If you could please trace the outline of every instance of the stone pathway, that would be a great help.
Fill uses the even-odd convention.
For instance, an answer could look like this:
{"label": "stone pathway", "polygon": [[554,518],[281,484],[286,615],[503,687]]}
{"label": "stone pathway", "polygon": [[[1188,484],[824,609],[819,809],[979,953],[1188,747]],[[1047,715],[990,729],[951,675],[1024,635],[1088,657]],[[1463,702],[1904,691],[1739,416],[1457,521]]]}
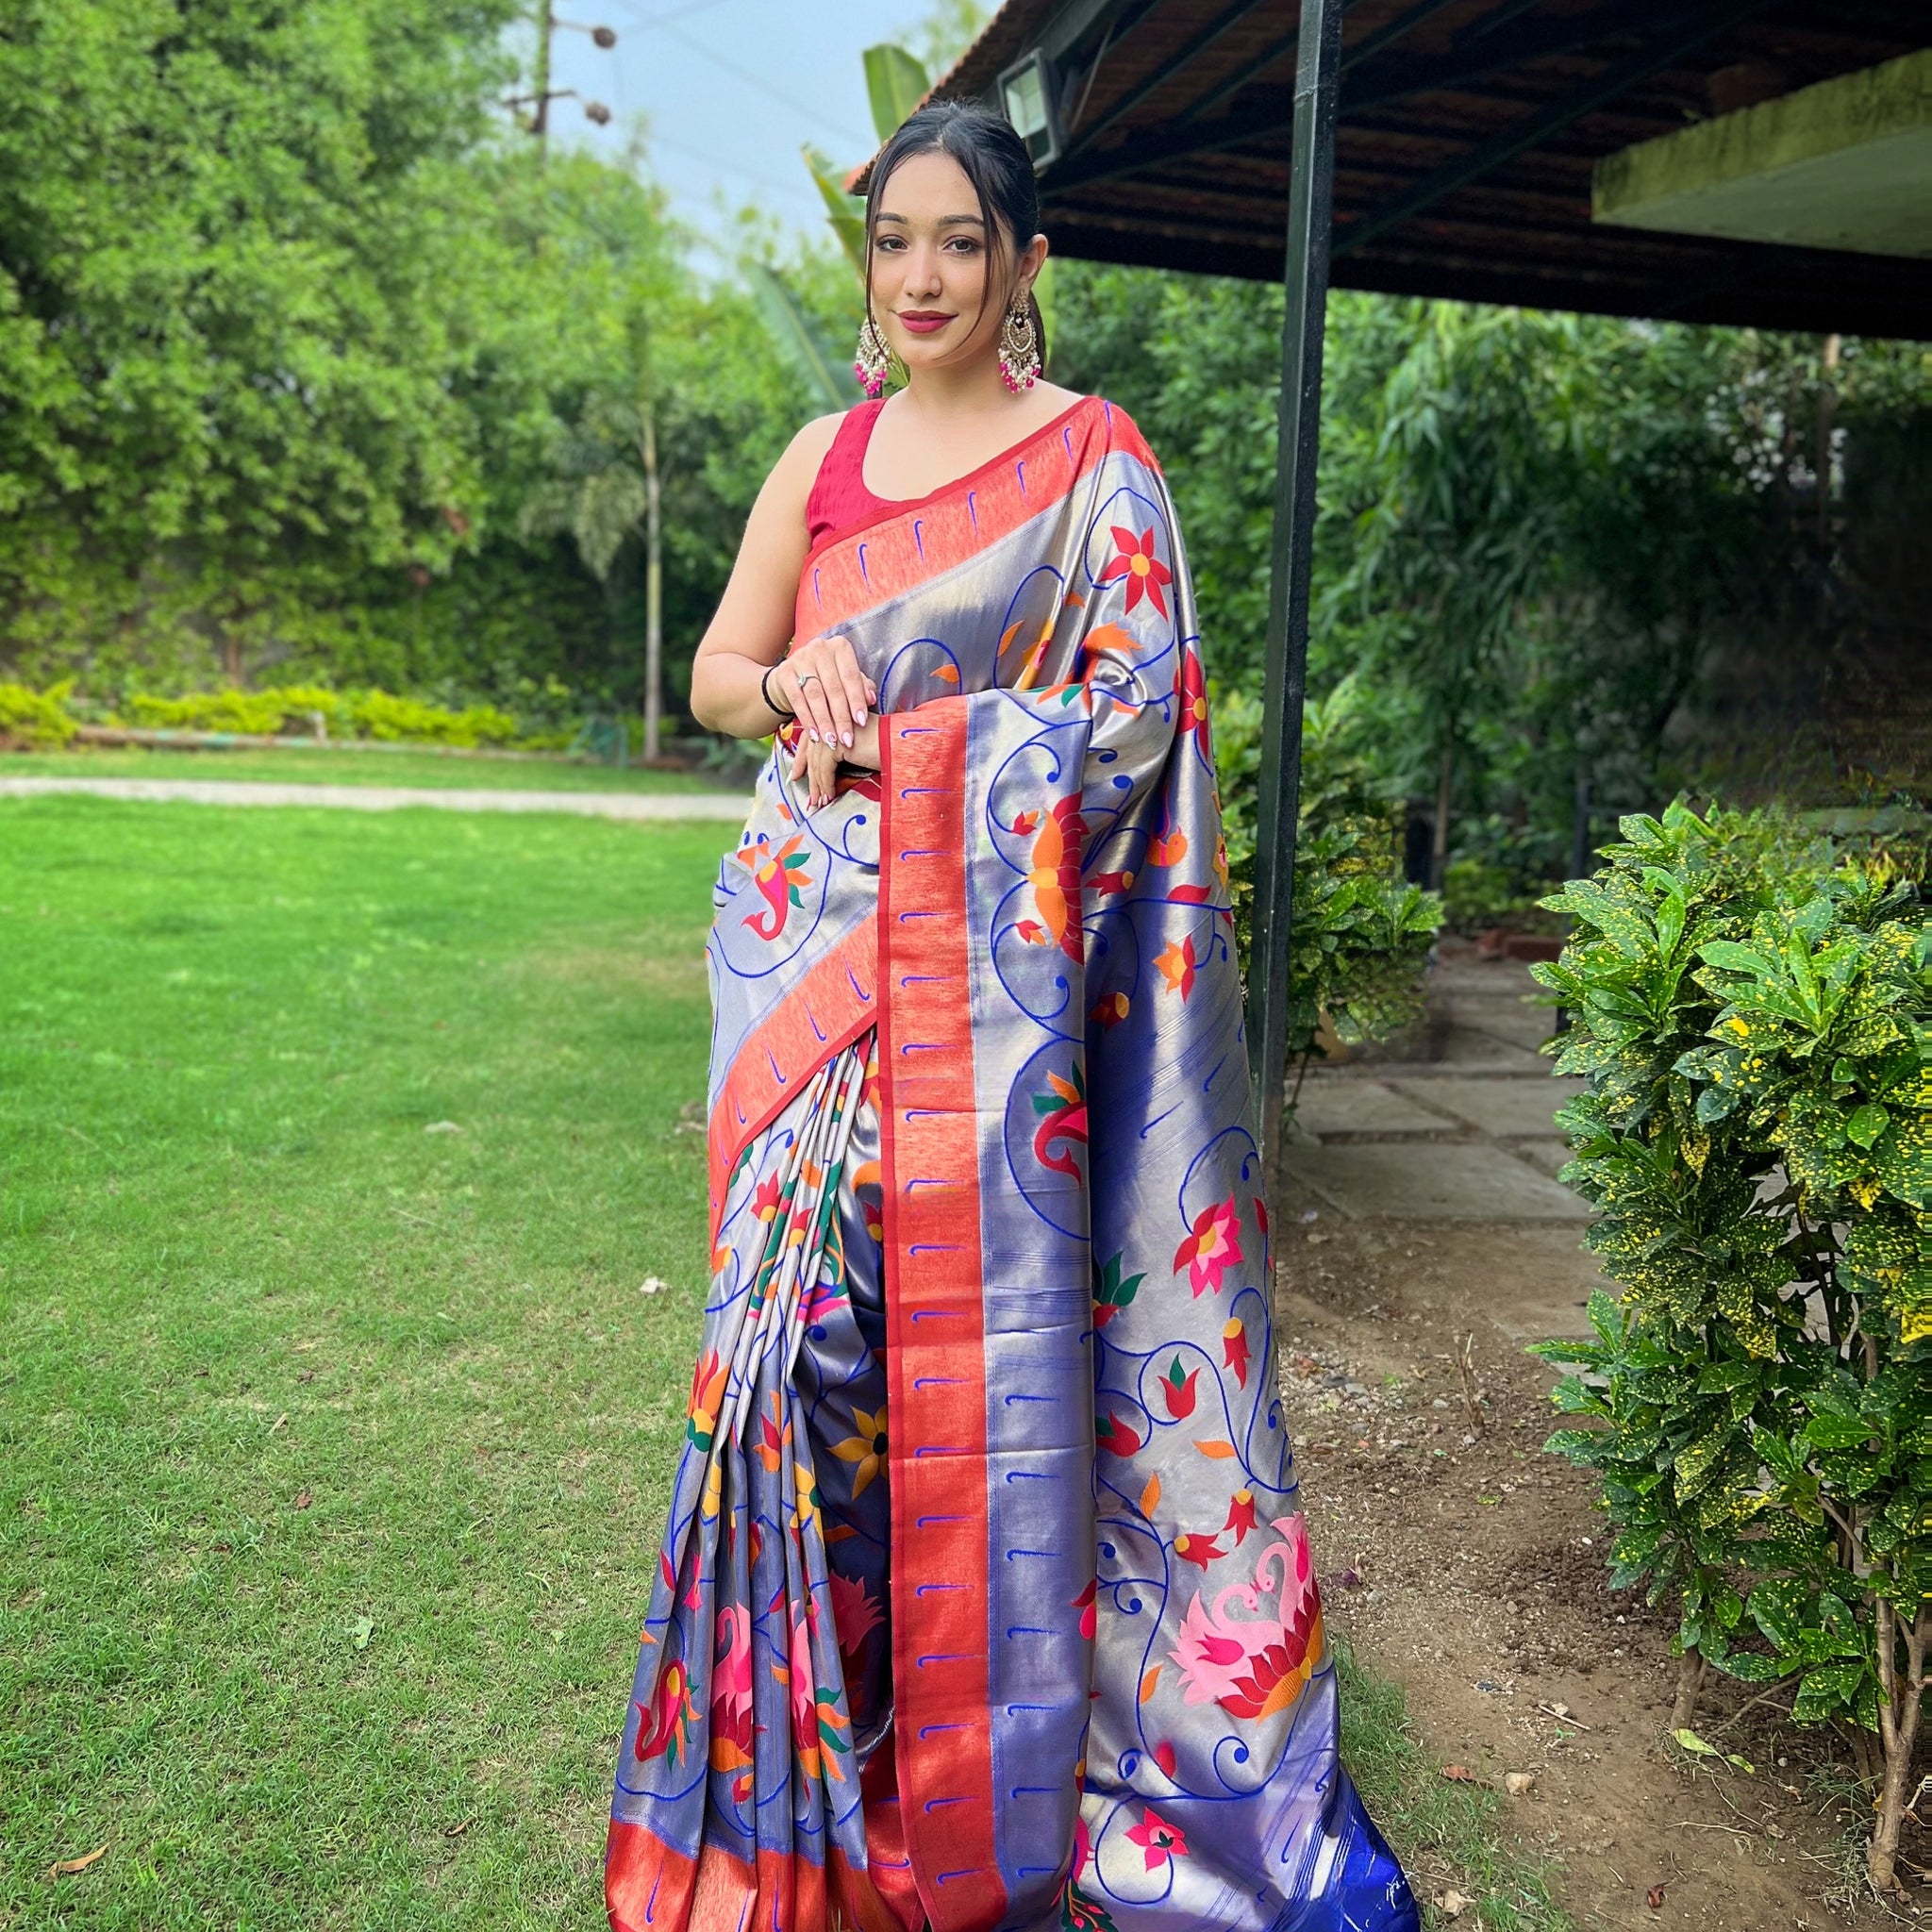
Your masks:
{"label": "stone pathway", "polygon": [[120,799],[237,806],[297,806],[381,812],[415,807],[471,812],[556,812],[628,821],[708,820],[742,822],[750,807],[749,794],[700,791],[638,793],[388,787],[206,780],[45,776],[0,776],[0,797],[79,793]]}
{"label": "stone pathway", "polygon": [[1468,944],[1446,940],[1430,981],[1427,1017],[1416,1029],[1379,1049],[1311,1071],[1301,1091],[1293,1140],[1284,1150],[1284,1165],[1291,1177],[1349,1220],[1586,1224],[1591,1208],[1553,1177],[1569,1155],[1552,1117],[1582,1083],[1556,1079],[1537,1048],[1551,1031],[1554,1010],[1528,1003],[1537,987],[1521,962],[1481,959]]}

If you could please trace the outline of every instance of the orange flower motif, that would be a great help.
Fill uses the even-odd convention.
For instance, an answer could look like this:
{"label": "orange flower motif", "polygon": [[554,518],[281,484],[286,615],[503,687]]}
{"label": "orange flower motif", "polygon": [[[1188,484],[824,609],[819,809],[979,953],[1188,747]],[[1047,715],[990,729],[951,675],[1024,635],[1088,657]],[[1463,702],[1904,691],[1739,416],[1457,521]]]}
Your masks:
{"label": "orange flower motif", "polygon": [[885,1410],[883,1405],[875,1413],[870,1413],[855,1408],[854,1417],[858,1433],[834,1445],[831,1452],[839,1458],[856,1465],[852,1495],[856,1501],[884,1467],[888,1445]]}
{"label": "orange flower motif", "polygon": [[1086,828],[1077,794],[1059,799],[1041,826],[1030,858],[1028,878],[1040,918],[1050,936],[1072,959],[1080,960],[1083,949],[1079,920],[1081,897],[1080,860]]}
{"label": "orange flower motif", "polygon": [[711,1445],[723,1395],[728,1374],[728,1366],[714,1349],[706,1352],[697,1365],[688,1409],[688,1433],[692,1443],[702,1451],[708,1452]]}
{"label": "orange flower motif", "polygon": [[1176,942],[1172,942],[1156,957],[1154,963],[1164,978],[1169,991],[1178,991],[1184,1002],[1191,992],[1198,963],[1191,935]]}
{"label": "orange flower motif", "polygon": [[1168,868],[1179,863],[1189,849],[1189,839],[1184,831],[1177,829],[1171,833],[1151,837],[1147,852],[1147,864],[1158,868]]}
{"label": "orange flower motif", "polygon": [[774,1474],[781,1468],[791,1440],[791,1425],[789,1420],[785,1421],[781,1429],[778,1424],[779,1400],[777,1392],[774,1391],[771,1398],[772,1416],[760,1416],[761,1439],[757,1446],[757,1452],[766,1471]]}
{"label": "orange flower motif", "polygon": [[1117,553],[1099,572],[1099,582],[1109,582],[1119,578],[1126,578],[1126,611],[1132,612],[1144,596],[1151,601],[1163,618],[1169,613],[1162,588],[1172,582],[1172,574],[1154,554],[1155,529],[1151,526],[1138,536],[1132,531],[1116,525],[1110,528]]}

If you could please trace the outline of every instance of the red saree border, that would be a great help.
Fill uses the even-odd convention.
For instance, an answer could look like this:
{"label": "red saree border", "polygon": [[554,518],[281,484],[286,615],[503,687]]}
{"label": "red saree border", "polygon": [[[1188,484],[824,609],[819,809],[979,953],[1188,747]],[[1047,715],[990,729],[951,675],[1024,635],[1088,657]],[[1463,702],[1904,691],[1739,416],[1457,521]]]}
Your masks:
{"label": "red saree border", "polygon": [[711,1243],[716,1246],[732,1167],[749,1141],[779,1113],[812,1073],[858,1038],[877,1018],[878,915],[869,913],[785,994],[773,1013],[741,1044],[708,1122],[708,1143]]}
{"label": "red saree border", "polygon": [[883,720],[879,934],[881,1120],[888,1353],[892,1674],[901,1822],[919,1890],[935,1932],[999,1923],[1008,1899],[997,1863],[990,1710],[990,1586],[987,1532],[988,1472],[977,1122],[966,898],[966,707],[946,701]]}
{"label": "red saree border", "polygon": [[836,1848],[824,1869],[802,1858],[759,1850],[755,1864],[712,1842],[702,1846],[696,1857],[686,1857],[641,1825],[612,1820],[607,1839],[605,1884],[607,1912],[612,1932],[648,1932],[675,1925],[682,1932],[797,1932],[829,1924],[829,1907],[836,1906],[858,1932],[905,1932],[880,1898],[866,1873],[855,1871]]}
{"label": "red saree border", "polygon": [[1105,452],[1121,451],[1158,472],[1158,462],[1129,416],[1102,398],[1086,396],[1037,432],[979,468],[925,497],[894,508],[890,514],[824,538],[803,565],[794,614],[794,636],[801,640],[815,637],[969,560],[1063,497],[1097,464],[1096,438]]}

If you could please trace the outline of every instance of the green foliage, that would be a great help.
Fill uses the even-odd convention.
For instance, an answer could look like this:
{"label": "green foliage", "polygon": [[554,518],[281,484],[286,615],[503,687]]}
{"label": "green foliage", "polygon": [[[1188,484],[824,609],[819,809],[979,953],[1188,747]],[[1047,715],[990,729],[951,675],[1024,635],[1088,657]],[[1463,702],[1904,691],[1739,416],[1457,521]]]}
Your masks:
{"label": "green foliage", "polygon": [[[642,673],[641,574],[626,544],[601,583],[573,543],[523,513],[617,407],[656,393],[664,483],[667,669],[676,690],[724,582],[756,487],[797,424],[797,385],[741,286],[700,278],[647,182],[580,151],[538,156],[499,116],[517,0],[331,0],[289,13],[229,0],[184,10],[162,0],[27,0],[0,35],[0,664],[24,684],[76,674],[92,696],[307,681],[412,691],[458,706],[478,695],[515,710],[552,679],[603,707],[635,701]],[[834,308],[815,259],[786,270],[814,317]]]}
{"label": "green foliage", "polygon": [[15,683],[0,682],[0,748],[57,748],[71,740],[76,724],[65,708],[65,700],[71,693],[71,682],[60,683],[41,693]]}
{"label": "green foliage", "polygon": [[1592,1300],[1593,1342],[1551,1341],[1537,1352],[1575,1367],[1557,1390],[1557,1406],[1591,1424],[1558,1431],[1548,1446],[1598,1472],[1610,1522],[1613,1579],[1677,1603],[1680,1646],[1749,1681],[1795,1677],[1800,1720],[1836,1716],[1882,1732],[1889,1755],[1919,1693],[1908,1636],[1932,1589],[1932,933],[1919,884],[1921,854],[1835,849],[1772,817],[1694,813],[1679,802],[1659,818],[1627,817],[1602,870],[1547,901],[1575,926],[1560,960],[1533,969],[1573,1022],[1553,1044],[1559,1072],[1584,1075],[1590,1086],[1558,1117],[1575,1153],[1563,1176],[1601,1210],[1587,1237],[1624,1295]]}
{"label": "green foliage", "polygon": [[[1390,808],[1373,794],[1361,742],[1371,713],[1360,685],[1350,678],[1324,700],[1306,704],[1290,963],[1289,1058],[1303,1063],[1322,1051],[1316,1040],[1324,1017],[1346,1044],[1385,1038],[1420,1016],[1426,955],[1442,918],[1440,900],[1401,878]],[[1241,691],[1217,690],[1214,695],[1216,752],[1238,942],[1246,957],[1252,899],[1261,705]]]}
{"label": "green foliage", "polygon": [[[231,733],[248,736],[311,736],[318,717],[328,735],[385,741],[472,747],[545,741],[555,734],[520,725],[517,718],[491,705],[475,705],[455,709],[374,689],[346,692],[312,686],[291,686],[251,691],[227,690],[165,697],[136,692],[125,701],[126,714],[137,726],[167,730]],[[65,707],[72,688],[64,683],[38,695],[18,686],[0,686],[0,734],[16,715],[23,722],[11,728],[30,744],[62,744],[72,738],[78,723]]]}
{"label": "green foliage", "polygon": [[821,326],[806,311],[782,275],[765,263],[747,264],[746,275],[773,341],[799,378],[813,412],[828,414],[841,411],[863,400],[849,358],[842,357]]}
{"label": "green foliage", "polygon": [[883,143],[918,107],[931,87],[924,66],[902,47],[888,43],[866,48],[863,60],[868,99],[876,136]]}
{"label": "green foliage", "polygon": [[[1429,800],[1450,767],[1450,858],[1502,864],[1527,898],[1561,874],[1578,775],[1605,801],[1666,796],[1701,769],[1721,695],[1731,712],[1767,697],[1779,662],[1821,667],[1856,650],[1865,632],[1912,639],[1924,594],[1911,535],[1932,502],[1932,356],[1922,345],[1849,341],[1828,375],[1816,341],[1336,293],[1325,335],[1319,502],[1311,581],[1310,690],[1324,693],[1353,671],[1371,680],[1385,721],[1369,752],[1377,788],[1391,797]],[[1132,412],[1162,456],[1200,592],[1209,669],[1228,684],[1257,691],[1267,608],[1282,315],[1279,288],[1074,262],[1059,264],[1055,378],[1107,393]],[[1826,508],[1830,541],[1823,551],[1812,453],[1820,412],[1831,412],[1843,459]]]}

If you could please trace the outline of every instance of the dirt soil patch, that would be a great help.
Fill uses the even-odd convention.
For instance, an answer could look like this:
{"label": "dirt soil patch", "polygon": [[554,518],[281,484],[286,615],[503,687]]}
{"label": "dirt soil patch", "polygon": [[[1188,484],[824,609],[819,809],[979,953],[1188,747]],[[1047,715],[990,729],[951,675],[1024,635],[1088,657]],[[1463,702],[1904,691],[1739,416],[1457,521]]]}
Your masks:
{"label": "dirt soil patch", "polygon": [[[1932,1924],[1932,1910],[1863,1898],[1855,1795],[1828,1737],[1790,1724],[1778,1705],[1726,1678],[1707,1684],[1696,1725],[1703,1738],[1751,1761],[1756,1773],[1697,1767],[1666,1739],[1674,1685],[1671,1618],[1609,1589],[1591,1477],[1541,1449],[1557,1419],[1547,1398],[1555,1374],[1522,1351],[1529,1340],[1585,1332],[1583,1305],[1596,1271],[1573,1227],[1343,1220],[1317,1194],[1288,1186],[1278,1302],[1279,1341],[1304,1495],[1331,1622],[1370,1667],[1405,1685],[1417,1734],[1429,1752],[1508,1794],[1505,1817],[1524,1846],[1557,1859],[1552,1890],[1579,1930],[1698,1926],[1708,1932],[1804,1932],[1826,1926]],[[1473,1411],[1456,1358],[1471,1334],[1477,1403]],[[1412,1874],[1422,1895],[1440,1895],[1450,1874],[1424,1866]],[[1932,1864],[1924,1834],[1904,1847],[1912,1866]]]}

